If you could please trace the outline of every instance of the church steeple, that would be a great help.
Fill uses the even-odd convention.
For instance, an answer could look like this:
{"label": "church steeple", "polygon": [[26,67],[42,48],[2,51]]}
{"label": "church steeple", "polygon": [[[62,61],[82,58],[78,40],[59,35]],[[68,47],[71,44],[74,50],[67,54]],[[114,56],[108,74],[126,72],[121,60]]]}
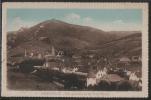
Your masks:
{"label": "church steeple", "polygon": [[27,57],[27,52],[25,48],[24,56]]}

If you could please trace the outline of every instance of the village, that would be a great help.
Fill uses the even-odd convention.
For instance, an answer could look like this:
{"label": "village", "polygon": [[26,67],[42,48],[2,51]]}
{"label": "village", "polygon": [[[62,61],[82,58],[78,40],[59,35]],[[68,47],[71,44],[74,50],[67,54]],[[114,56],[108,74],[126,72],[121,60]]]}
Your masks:
{"label": "village", "polygon": [[84,58],[81,56],[76,54],[71,56],[72,57],[67,57],[65,56],[63,51],[56,51],[54,46],[51,47],[51,52],[48,52],[44,54],[39,53],[34,51],[32,52],[28,52],[28,50],[24,50],[24,58],[27,58],[23,62],[19,63],[14,62],[9,64],[14,69],[21,72],[26,73],[37,76],[41,78],[51,82],[54,81],[58,84],[62,86],[65,90],[90,90],[115,91],[113,90],[120,91],[140,91],[142,87],[141,64],[141,56],[133,56],[129,57],[123,56],[119,58],[112,60],[104,56],[98,57],[97,58],[95,54],[90,54],[84,57]]}
{"label": "village", "polygon": [[4,97],[32,97],[49,98],[55,97],[64,98],[132,98],[148,97],[148,69],[149,57],[148,46],[148,25],[147,21],[148,9],[148,5],[144,3],[140,4],[105,3],[96,3],[92,4],[86,3],[59,3],[51,2],[50,4],[46,3],[30,3],[24,4],[18,3],[14,4],[4,4],[3,22],[2,43],[2,49],[1,56],[2,60],[1,65],[2,70],[1,95]]}

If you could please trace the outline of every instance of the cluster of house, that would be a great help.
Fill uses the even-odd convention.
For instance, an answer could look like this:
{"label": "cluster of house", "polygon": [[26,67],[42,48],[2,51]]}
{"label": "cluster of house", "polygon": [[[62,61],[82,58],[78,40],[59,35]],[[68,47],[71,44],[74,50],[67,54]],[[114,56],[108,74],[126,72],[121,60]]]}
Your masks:
{"label": "cluster of house", "polygon": [[[46,58],[46,64],[45,66],[47,67],[53,64],[52,63],[50,60],[52,59],[56,60],[57,58],[57,60],[62,57],[63,57],[64,53],[63,51],[58,51],[57,55],[56,52],[56,51],[54,47],[55,46],[52,46],[51,51],[51,53],[47,53],[47,52],[44,54],[38,53],[37,52],[36,57],[40,59],[42,58]],[[131,64],[132,63],[141,63],[142,59],[142,57],[140,56],[134,56],[128,57],[124,56],[119,58],[118,59],[116,62],[118,66],[126,66]],[[92,59],[95,57],[93,56],[95,55],[91,54],[87,56],[91,59],[87,61],[84,62],[88,63],[85,65],[90,65],[90,66],[98,64],[102,64],[103,66],[109,63],[110,61],[105,57],[97,59]],[[80,67],[80,63],[82,66],[82,61],[83,59],[81,55],[74,55],[73,54],[72,59],[74,59],[74,63],[78,64]],[[35,56],[35,52],[30,52],[27,56],[27,50],[25,50],[25,58],[26,56],[30,57],[34,57]],[[63,63],[64,61],[65,63],[65,59],[61,59]],[[85,58],[84,60],[86,60]]]}
{"label": "cluster of house", "polygon": [[57,55],[54,47],[55,46],[52,46],[51,51],[51,53],[47,52],[43,53],[37,52],[39,51],[32,51],[34,52],[30,51],[32,52],[27,52],[26,48],[25,51],[24,56],[27,57],[35,57],[40,59],[43,58],[47,58],[60,57],[63,55],[63,51],[58,51]]}
{"label": "cluster of house", "polygon": [[142,57],[140,56],[133,56],[129,57],[123,57],[119,58],[119,60],[118,64],[121,65],[130,65],[132,63],[141,63],[142,59]]}
{"label": "cluster of house", "polygon": [[[115,82],[121,82],[123,81],[124,83],[125,78],[123,77],[121,77],[117,74],[110,74],[109,75],[108,70],[105,66],[104,69],[96,71],[93,71],[93,70],[88,73],[87,77],[86,86],[89,87],[93,87],[99,85],[99,83],[103,80],[110,83]],[[124,70],[123,75],[125,72],[126,77],[128,77],[128,79],[127,79],[130,85],[131,85],[136,88],[141,88],[142,86],[142,78],[137,76],[136,73],[137,72],[127,71],[129,70]]]}
{"label": "cluster of house", "polygon": [[[87,87],[91,86],[95,86],[99,84],[99,82],[103,79],[107,79],[111,81],[111,80],[114,81],[118,81],[125,80],[121,77],[120,77],[116,74],[108,74],[108,69],[105,65],[104,67],[99,69],[95,69],[95,70],[93,69],[86,73],[86,85]],[[77,66],[73,66],[69,68],[63,65],[59,65],[60,63],[51,63],[54,61],[50,61],[51,59],[56,60],[53,62],[56,62],[58,59],[59,58],[64,54],[62,53],[64,52],[60,51],[56,54],[55,49],[56,48],[52,47],[52,52],[46,55],[45,54],[45,58],[47,58],[47,60],[44,66],[43,67],[47,68],[51,68],[52,70],[56,70],[60,71],[64,73],[73,73],[85,75],[85,73],[79,71],[80,68]],[[124,65],[128,65],[132,62],[141,62],[141,56],[132,56],[131,58],[125,57],[123,57],[119,58],[119,63]],[[137,77],[138,76],[134,73],[136,72],[131,72],[127,70],[124,70],[127,76],[128,76],[128,80],[137,81],[135,82],[139,84],[140,87],[141,85],[141,81],[140,81],[141,79]],[[75,59],[75,62],[80,63],[82,58],[83,57],[79,56],[73,55],[72,58]],[[107,59],[105,58],[103,58],[103,61],[107,62]],[[39,54],[38,57],[40,58],[43,56]],[[31,53],[31,57],[35,54]],[[100,61],[101,60],[96,61],[99,63]],[[64,62],[63,59],[62,60],[61,58],[62,62]],[[36,70],[32,72],[33,74]],[[115,78],[117,80],[112,80]],[[93,58],[92,56],[89,57]],[[91,64],[90,66],[92,67]],[[89,63],[88,61],[87,63]],[[50,67],[51,66],[53,67]],[[88,66],[87,67],[88,69]]]}
{"label": "cluster of house", "polygon": [[88,73],[87,78],[87,83],[86,81],[87,84],[86,85],[87,87],[92,86],[94,86],[99,83],[100,79],[104,77],[106,74],[107,76],[107,68],[106,70],[105,66],[103,70],[95,71],[93,70]]}

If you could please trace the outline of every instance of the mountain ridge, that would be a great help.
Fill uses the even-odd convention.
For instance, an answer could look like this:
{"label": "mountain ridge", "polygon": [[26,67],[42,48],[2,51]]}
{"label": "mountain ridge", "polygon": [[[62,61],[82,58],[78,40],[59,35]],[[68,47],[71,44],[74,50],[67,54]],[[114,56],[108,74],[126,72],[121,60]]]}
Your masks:
{"label": "mountain ridge", "polygon": [[[29,28],[15,32],[15,34],[11,33],[11,35],[8,31],[8,46],[15,50],[9,50],[15,52],[16,48],[20,48],[21,47],[25,49],[27,48],[34,49],[38,49],[43,48],[45,49],[40,49],[44,52],[48,50],[51,45],[52,47],[52,45],[58,50],[67,50],[67,49],[71,51],[82,50],[91,49],[100,48],[103,44],[111,42],[111,43],[113,46],[118,44],[118,48],[120,48],[122,47],[123,49],[126,48],[119,44],[122,41],[126,46],[126,42],[128,43],[133,41],[138,40],[136,44],[138,44],[138,46],[134,44],[134,48],[141,47],[141,43],[140,45],[141,39],[141,32],[133,32],[131,33],[125,32],[121,34],[119,33],[121,32],[108,32],[98,29],[87,26],[83,26],[71,24],[61,21],[54,19],[50,20],[47,20],[40,23]],[[40,41],[41,36],[46,38],[45,41]],[[118,42],[112,43],[112,42],[116,40],[120,40]],[[134,37],[134,40],[129,40],[129,38],[131,38]],[[27,46],[29,45],[33,45],[31,47]],[[128,41],[123,41],[126,40]],[[44,45],[46,46],[41,46]],[[20,50],[21,51],[24,49]]]}

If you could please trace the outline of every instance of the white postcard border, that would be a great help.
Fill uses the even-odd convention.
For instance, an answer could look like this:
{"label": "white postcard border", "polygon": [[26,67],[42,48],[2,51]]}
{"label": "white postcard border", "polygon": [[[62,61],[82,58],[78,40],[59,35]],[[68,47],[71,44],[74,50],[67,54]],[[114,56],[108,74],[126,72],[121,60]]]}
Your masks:
{"label": "white postcard border", "polygon": [[[146,3],[102,3],[63,3],[52,2],[46,3],[48,2],[42,3],[35,2],[25,3],[14,3],[16,2],[8,3],[7,2],[2,4],[2,53],[2,82],[1,80],[2,88],[1,95],[4,97],[137,97],[135,98],[142,97],[148,97],[148,4]],[[17,91],[9,90],[5,87],[7,87],[7,60],[6,62],[7,55],[6,46],[7,38],[6,40],[7,26],[7,9],[9,8],[14,8],[18,9],[23,8],[43,9],[48,8],[53,8],[57,9],[62,8],[72,9],[70,8],[81,9],[83,8],[88,9],[88,8],[95,9],[142,9],[143,16],[142,40],[142,76],[143,86],[142,91],[137,92],[135,91]]]}

